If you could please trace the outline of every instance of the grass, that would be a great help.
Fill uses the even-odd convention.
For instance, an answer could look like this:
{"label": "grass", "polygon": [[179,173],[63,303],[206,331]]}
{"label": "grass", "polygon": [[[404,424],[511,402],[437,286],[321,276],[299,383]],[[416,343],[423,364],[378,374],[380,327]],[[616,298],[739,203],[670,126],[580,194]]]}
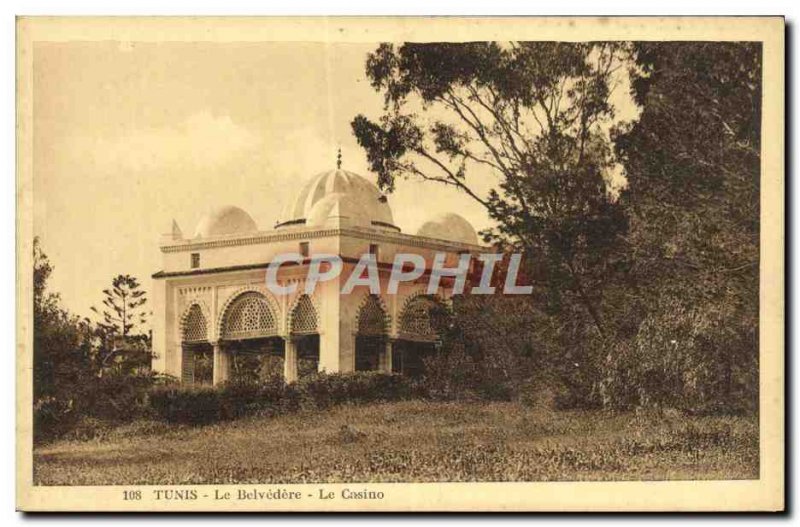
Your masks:
{"label": "grass", "polygon": [[439,403],[411,401],[396,403],[338,407],[328,411],[246,419],[209,426],[193,428],[146,421],[120,427],[89,441],[62,441],[34,448],[34,481],[40,485],[185,484],[440,481],[534,481],[704,479],[758,479],[758,419],[739,417],[710,417],[612,415],[596,412],[553,412],[512,403]]}

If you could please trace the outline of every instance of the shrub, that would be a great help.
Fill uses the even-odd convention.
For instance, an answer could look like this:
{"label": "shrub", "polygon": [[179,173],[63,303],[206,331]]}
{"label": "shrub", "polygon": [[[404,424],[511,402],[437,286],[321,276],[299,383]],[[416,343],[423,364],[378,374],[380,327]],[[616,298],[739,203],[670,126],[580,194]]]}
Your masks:
{"label": "shrub", "polygon": [[230,381],[217,388],[179,385],[157,386],[151,390],[149,399],[152,410],[159,418],[172,423],[205,424],[256,414],[261,415],[272,415],[304,409],[319,410],[346,403],[357,404],[381,401],[395,401],[410,398],[416,388],[408,378],[397,375],[374,372],[318,374],[288,385],[277,375],[258,381],[250,379]]}
{"label": "shrub", "polygon": [[39,399],[34,403],[33,414],[33,433],[35,442],[43,442],[62,435],[72,427],[77,420],[77,415],[73,408],[73,402],[50,396],[46,396]]}
{"label": "shrub", "polygon": [[101,377],[87,377],[78,385],[61,395],[40,397],[34,405],[34,434],[37,441],[53,439],[61,436],[91,438],[95,436],[93,429],[126,422],[150,416],[151,406],[148,400],[148,393],[153,386],[173,382],[169,376],[149,373],[123,374],[108,373]]}
{"label": "shrub", "polygon": [[167,385],[158,386],[151,390],[149,397],[151,407],[160,418],[172,423],[201,424],[206,424],[219,421],[222,416],[220,390],[211,387],[203,386]]}
{"label": "shrub", "polygon": [[462,343],[458,342],[450,342],[438,352],[424,359],[424,373],[420,382],[429,396],[435,399],[446,400],[471,398],[477,396],[474,392],[480,380],[480,371],[477,363],[466,351]]}
{"label": "shrub", "polygon": [[109,421],[87,416],[83,416],[76,420],[76,422],[66,431],[61,436],[62,439],[81,441],[104,439],[113,428],[113,424]]}
{"label": "shrub", "polygon": [[226,382],[219,389],[221,419],[231,419],[253,414],[273,414],[281,411],[286,393],[287,386],[280,376],[270,376],[262,380],[245,379]]}
{"label": "shrub", "polygon": [[338,404],[351,403],[359,404],[380,401],[395,401],[409,398],[414,391],[412,382],[408,378],[399,375],[375,372],[357,372],[353,373],[321,373],[302,379],[295,384],[294,388],[297,392],[299,406],[305,409],[324,409]]}
{"label": "shrub", "polygon": [[157,376],[151,373],[129,375],[121,374],[112,374],[94,379],[90,390],[84,403],[86,407],[84,414],[103,420],[115,422],[128,422],[135,419],[147,416],[149,410],[148,391],[157,381]]}
{"label": "shrub", "polygon": [[741,330],[742,324],[736,324],[738,313],[733,306],[715,304],[689,305],[681,299],[666,295],[652,309],[639,328],[638,332],[630,341],[616,345],[606,368],[604,391],[606,406],[619,409],[675,409],[694,415],[748,413],[756,411],[758,399],[758,360],[757,329]]}

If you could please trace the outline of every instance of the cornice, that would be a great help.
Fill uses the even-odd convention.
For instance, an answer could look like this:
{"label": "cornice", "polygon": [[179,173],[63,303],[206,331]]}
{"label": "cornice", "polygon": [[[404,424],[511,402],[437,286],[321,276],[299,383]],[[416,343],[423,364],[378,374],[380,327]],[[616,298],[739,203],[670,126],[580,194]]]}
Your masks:
{"label": "cornice", "polygon": [[[159,271],[151,275],[151,278],[156,279],[187,277],[206,275],[221,274],[244,271],[267,269],[271,262],[262,262],[258,263],[211,268],[174,271]],[[310,264],[315,257],[305,258],[302,262],[289,261],[281,263],[281,269],[301,268]],[[393,269],[393,262],[377,262],[378,271],[389,272]],[[339,255],[343,263],[350,264],[355,264],[359,262],[358,258]],[[428,277],[432,271],[427,267],[420,278]],[[453,278],[449,276],[440,277],[444,283]]]}
{"label": "cornice", "polygon": [[343,237],[347,236],[372,241],[392,242],[409,246],[438,250],[464,250],[472,252],[485,251],[487,247],[479,245],[462,243],[395,232],[390,232],[373,229],[354,227],[339,228],[298,230],[275,232],[262,232],[252,235],[201,240],[187,240],[172,244],[165,244],[161,246],[161,252],[170,253],[206,249],[228,247],[254,245],[295,240],[304,240],[339,236]]}
{"label": "cornice", "polygon": [[318,238],[334,236],[338,234],[341,229],[320,229],[311,231],[305,230],[278,232],[260,232],[255,234],[237,237],[221,237],[212,239],[194,240],[183,240],[177,243],[167,244],[161,245],[161,251],[165,253],[179,252],[203,249],[262,244],[275,242],[297,240],[311,238]]}

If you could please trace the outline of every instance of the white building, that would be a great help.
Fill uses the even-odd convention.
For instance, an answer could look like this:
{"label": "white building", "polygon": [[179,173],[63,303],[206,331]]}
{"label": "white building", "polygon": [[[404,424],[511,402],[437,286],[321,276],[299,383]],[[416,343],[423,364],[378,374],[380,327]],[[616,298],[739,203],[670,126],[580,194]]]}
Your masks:
{"label": "white building", "polygon": [[[427,275],[414,282],[401,283],[397,294],[387,294],[385,285],[395,253],[415,253],[423,256],[429,269],[435,253],[446,253],[447,267],[456,267],[460,254],[481,252],[475,230],[460,215],[446,214],[428,221],[413,235],[404,233],[394,223],[392,211],[375,186],[361,176],[339,169],[319,174],[306,183],[286,207],[275,229],[261,231],[246,211],[233,206],[221,207],[203,217],[192,236],[184,236],[176,223],[161,242],[162,270],[154,274],[153,368],[157,371],[170,374],[190,383],[216,383],[238,376],[253,376],[282,371],[287,382],[314,371],[343,372],[358,370],[378,370],[414,374],[420,370],[422,357],[436,348],[438,317],[452,297],[452,282],[443,281],[435,295],[427,295]],[[350,294],[341,294],[341,287],[362,254],[370,252],[378,257],[382,288],[380,295],[370,294],[367,286],[359,286]],[[319,254],[339,254],[345,265],[340,277],[319,283],[311,297],[302,291],[311,259]],[[286,253],[300,253],[304,258],[302,265],[282,264],[277,278],[280,285],[298,284],[295,294],[276,296],[266,288],[266,269],[275,256]]]}

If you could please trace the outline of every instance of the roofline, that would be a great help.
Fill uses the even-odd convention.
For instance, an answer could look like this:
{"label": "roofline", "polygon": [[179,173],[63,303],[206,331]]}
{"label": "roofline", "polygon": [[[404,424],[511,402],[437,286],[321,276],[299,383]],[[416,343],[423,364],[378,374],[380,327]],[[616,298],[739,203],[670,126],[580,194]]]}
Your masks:
{"label": "roofline", "polygon": [[275,229],[278,229],[283,227],[299,225],[304,225],[306,224],[306,220],[305,218],[302,218],[298,219],[289,220],[282,222],[278,223],[275,225]]}
{"label": "roofline", "polygon": [[[307,220],[304,218],[299,218],[297,219],[289,220],[281,222],[276,224],[274,228],[277,230],[286,227],[291,227],[303,225],[307,225]],[[390,229],[397,232],[401,232],[400,228],[390,223],[374,220],[371,223],[371,224],[378,227],[382,227]]]}
{"label": "roofline", "polygon": [[357,227],[340,227],[336,228],[321,229],[317,228],[309,229],[300,228],[284,231],[264,231],[237,236],[228,236],[211,239],[195,240],[184,240],[173,243],[161,244],[161,252],[168,253],[233,246],[252,245],[283,241],[312,239],[339,236],[348,236],[373,241],[393,242],[411,246],[433,249],[456,251],[460,250],[477,251],[483,251],[490,248],[486,246],[412,235],[399,232],[390,232],[371,228]]}
{"label": "roofline", "polygon": [[[156,279],[193,276],[224,273],[264,269],[268,268],[271,262],[261,262],[263,263],[229,266],[205,269],[195,269],[184,271],[159,271],[151,275],[151,278]],[[281,267],[298,267],[307,265],[314,261],[315,257],[305,258],[302,262],[292,261],[285,261],[281,263]],[[377,262],[377,267],[381,270],[393,270],[394,263],[387,262]],[[355,264],[361,261],[357,258],[344,256],[340,256],[342,263]],[[426,268],[421,277],[427,277],[431,272],[432,268]],[[408,271],[414,268],[404,264],[403,270]],[[440,278],[446,281],[447,275]]]}

